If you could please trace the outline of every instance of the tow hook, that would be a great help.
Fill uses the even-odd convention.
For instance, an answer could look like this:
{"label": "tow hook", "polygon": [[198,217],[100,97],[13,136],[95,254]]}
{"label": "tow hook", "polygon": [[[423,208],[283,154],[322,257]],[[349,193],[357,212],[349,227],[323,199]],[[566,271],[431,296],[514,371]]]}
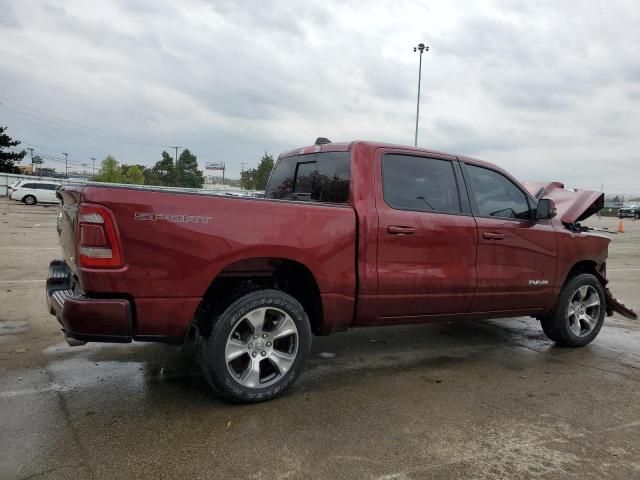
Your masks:
{"label": "tow hook", "polygon": [[72,347],[85,345],[87,342],[85,341],[76,339],[70,336],[65,332],[63,330],[63,335],[68,345]]}

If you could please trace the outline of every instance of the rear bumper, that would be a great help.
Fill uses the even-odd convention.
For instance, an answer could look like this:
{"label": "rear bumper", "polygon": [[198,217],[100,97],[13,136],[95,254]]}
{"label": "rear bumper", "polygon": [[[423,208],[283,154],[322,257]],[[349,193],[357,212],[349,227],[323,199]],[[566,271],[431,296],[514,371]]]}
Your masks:
{"label": "rear bumper", "polygon": [[63,260],[54,260],[50,264],[46,285],[46,297],[50,313],[56,317],[62,328],[62,332],[69,343],[76,345],[89,341],[127,343],[132,341],[132,312],[131,303],[128,299],[112,298],[92,298],[75,290],[72,274],[69,268]]}

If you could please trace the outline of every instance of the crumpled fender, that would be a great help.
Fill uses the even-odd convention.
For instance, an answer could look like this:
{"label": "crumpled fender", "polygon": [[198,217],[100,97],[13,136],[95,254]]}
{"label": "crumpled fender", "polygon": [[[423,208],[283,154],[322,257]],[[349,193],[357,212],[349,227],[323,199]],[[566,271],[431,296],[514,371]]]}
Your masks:
{"label": "crumpled fender", "polygon": [[614,311],[625,317],[630,319],[637,320],[638,316],[636,312],[632,309],[628,307],[618,300],[613,295],[609,289],[605,287],[606,307],[607,315],[610,316],[612,315]]}
{"label": "crumpled fender", "polygon": [[606,310],[607,316],[612,316],[614,311],[625,317],[634,320],[638,319],[637,313],[632,309],[628,307],[616,298],[615,298],[610,290],[607,286],[609,282],[607,278],[603,276],[600,272],[594,272],[595,275],[602,284],[605,292]]}

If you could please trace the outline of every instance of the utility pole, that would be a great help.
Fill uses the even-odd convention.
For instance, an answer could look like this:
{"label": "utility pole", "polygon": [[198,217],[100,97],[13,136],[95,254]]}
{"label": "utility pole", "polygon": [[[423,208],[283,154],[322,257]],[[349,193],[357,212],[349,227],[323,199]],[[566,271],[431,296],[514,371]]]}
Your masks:
{"label": "utility pole", "polygon": [[88,164],[87,163],[83,163],[82,166],[84,167],[83,170],[83,176],[85,182],[86,180],[86,168]]}
{"label": "utility pole", "polygon": [[170,148],[174,148],[175,150],[175,160],[177,166],[178,156],[178,149],[184,148],[180,146],[170,146]]}
{"label": "utility pole", "polygon": [[27,148],[28,151],[29,149],[31,160],[32,172],[32,176],[34,173],[34,168],[33,157],[33,153],[34,149],[32,148]]}
{"label": "utility pole", "polygon": [[241,162],[241,172],[240,187],[242,190],[243,186],[242,179],[244,171],[244,168],[246,164],[246,162]]}
{"label": "utility pole", "polygon": [[96,161],[95,157],[90,157],[90,158],[92,161],[92,173],[93,171],[92,177],[92,181],[94,176],[95,178],[95,161]]}
{"label": "utility pole", "polygon": [[61,154],[65,155],[65,175],[68,179],[68,153],[64,153],[64,152]]}
{"label": "utility pole", "polygon": [[416,47],[413,48],[414,52],[420,51],[419,60],[419,69],[418,88],[417,99],[416,122],[415,133],[414,146],[417,146],[418,132],[419,118],[420,100],[421,78],[422,55],[425,51],[429,52],[429,46],[425,46],[422,42]]}

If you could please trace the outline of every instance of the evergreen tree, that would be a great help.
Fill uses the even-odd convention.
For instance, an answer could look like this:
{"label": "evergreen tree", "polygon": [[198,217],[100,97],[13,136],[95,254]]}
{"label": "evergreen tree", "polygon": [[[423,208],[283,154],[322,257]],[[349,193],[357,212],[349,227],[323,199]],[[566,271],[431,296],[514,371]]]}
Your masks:
{"label": "evergreen tree", "polygon": [[177,186],[196,188],[201,188],[204,182],[204,177],[203,172],[198,169],[197,157],[191,153],[188,149],[184,149],[178,159],[176,166],[176,174]]}
{"label": "evergreen tree", "polygon": [[154,175],[160,181],[160,185],[169,186],[176,186],[176,169],[172,157],[165,151],[163,151],[161,160],[157,162],[151,170]]}
{"label": "evergreen tree", "polygon": [[16,167],[14,163],[21,160],[26,154],[25,149],[20,152],[14,152],[6,149],[18,146],[21,142],[17,140],[13,140],[10,136],[5,133],[6,127],[0,127],[0,172],[7,173],[20,173],[20,170]]}
{"label": "evergreen tree", "polygon": [[241,187],[250,190],[265,190],[269,178],[274,165],[274,159],[272,155],[265,151],[258,164],[257,168],[249,169],[242,172],[240,181]]}

